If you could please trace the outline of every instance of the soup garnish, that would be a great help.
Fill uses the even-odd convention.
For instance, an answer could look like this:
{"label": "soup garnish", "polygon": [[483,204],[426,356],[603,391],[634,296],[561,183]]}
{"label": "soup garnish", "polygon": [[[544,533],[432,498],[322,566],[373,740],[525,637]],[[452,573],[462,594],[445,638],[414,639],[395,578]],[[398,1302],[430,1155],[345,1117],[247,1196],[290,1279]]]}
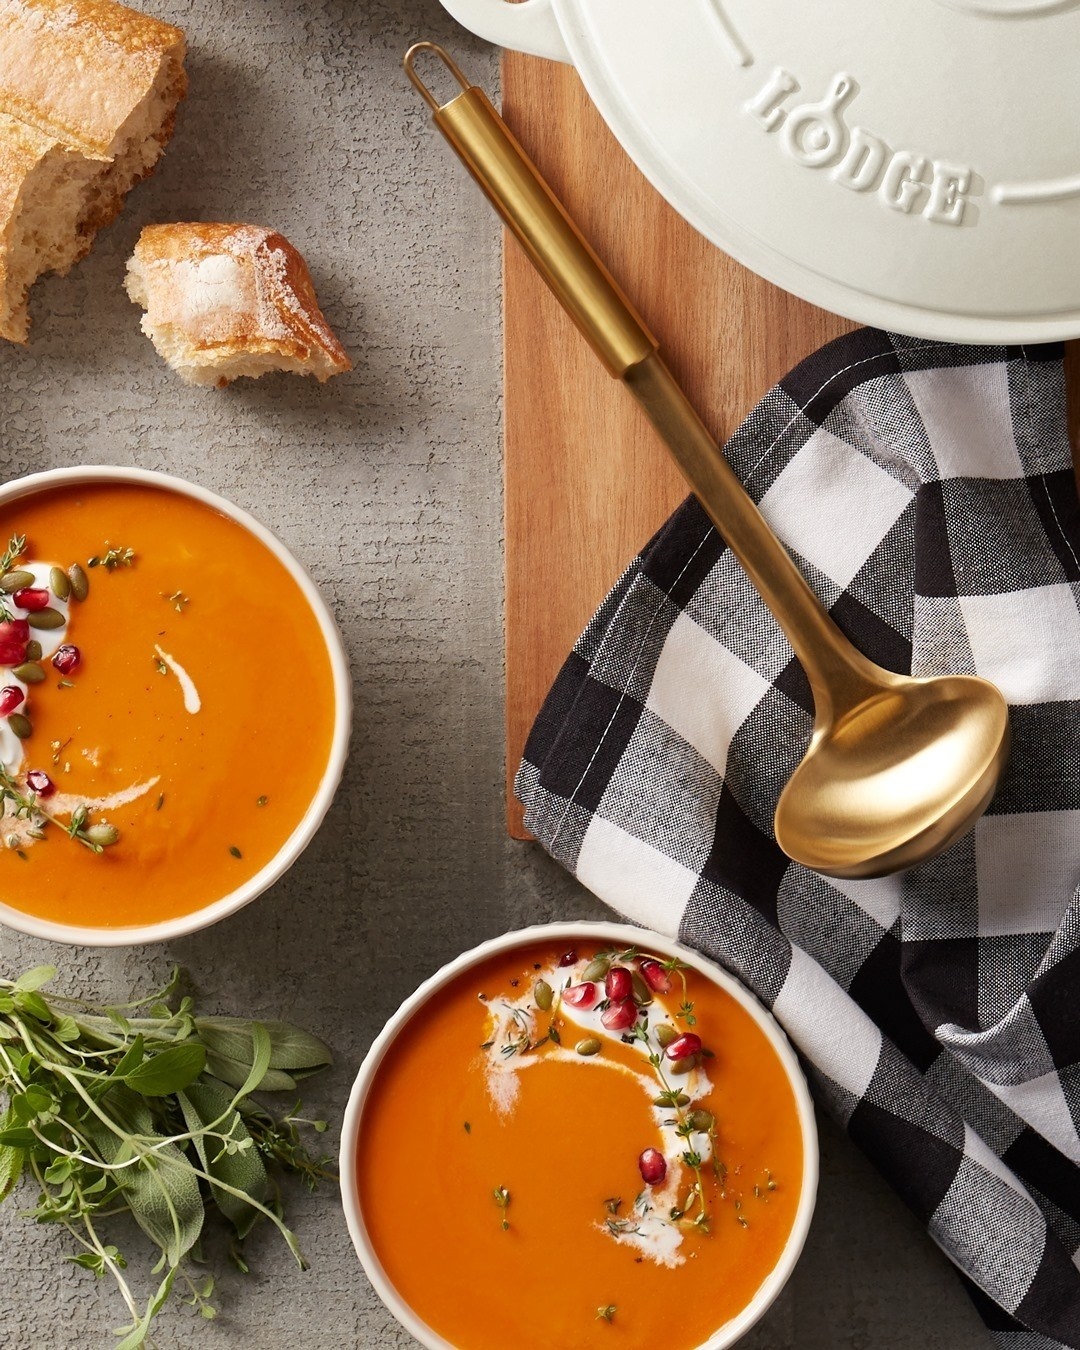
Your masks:
{"label": "soup garnish", "polygon": [[[95,823],[84,803],[69,809],[67,823],[41,804],[56,795],[57,785],[43,768],[29,768],[17,776],[26,756],[22,744],[34,735],[29,715],[32,688],[46,681],[45,657],[60,677],[56,688],[73,688],[71,679],[83,661],[79,647],[66,641],[71,600],[81,603],[89,595],[89,582],[80,564],[74,563],[67,569],[26,559],[27,538],[13,534],[0,560],[0,666],[7,666],[6,681],[0,689],[0,718],[6,719],[6,733],[0,724],[0,802],[3,808],[5,846],[25,860],[24,846],[46,838],[45,826],[58,825],[60,833],[98,854],[119,841],[119,829],[103,819]],[[107,546],[103,557],[88,559],[88,566],[104,565],[108,571],[119,565],[131,566],[135,555],[130,548],[117,549]],[[31,628],[39,632],[40,638],[30,639]]]}

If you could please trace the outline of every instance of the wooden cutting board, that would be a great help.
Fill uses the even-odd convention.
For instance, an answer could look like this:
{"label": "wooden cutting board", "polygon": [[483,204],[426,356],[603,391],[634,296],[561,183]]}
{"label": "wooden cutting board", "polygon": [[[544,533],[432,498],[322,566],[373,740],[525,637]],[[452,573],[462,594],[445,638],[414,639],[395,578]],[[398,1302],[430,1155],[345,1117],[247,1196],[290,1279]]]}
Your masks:
{"label": "wooden cutting board", "polygon": [[[511,240],[504,256],[506,633],[508,826],[512,836],[528,838],[511,788],[529,728],[563,660],[603,596],[647,539],[686,495],[685,485],[629,395],[604,369]],[[723,441],[767,390],[804,356],[854,325],[786,294],[747,271],[702,238],[670,208],[630,161],[593,108],[572,68],[510,53],[503,64],[503,115],[662,343],[664,353],[706,422]],[[1080,420],[1080,381],[1072,380],[1071,424]],[[1069,365],[1080,366],[1075,342]]]}

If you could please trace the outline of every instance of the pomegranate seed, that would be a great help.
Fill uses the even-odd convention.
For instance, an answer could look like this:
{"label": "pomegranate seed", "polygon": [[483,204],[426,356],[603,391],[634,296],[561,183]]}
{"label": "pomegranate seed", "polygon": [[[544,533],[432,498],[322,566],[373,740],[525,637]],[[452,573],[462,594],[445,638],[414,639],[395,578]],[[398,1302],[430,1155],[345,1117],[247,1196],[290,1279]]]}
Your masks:
{"label": "pomegranate seed", "polygon": [[20,687],[12,685],[0,688],[0,716],[6,716],[15,710],[24,701],[25,695]]}
{"label": "pomegranate seed", "polygon": [[568,967],[574,965],[578,958],[576,950],[568,950],[560,957],[558,963],[559,967]]}
{"label": "pomegranate seed", "polygon": [[640,971],[650,989],[657,993],[666,993],[671,991],[672,983],[670,976],[658,962],[653,960],[645,960],[640,963]]}
{"label": "pomegranate seed", "polygon": [[688,1032],[679,1036],[666,1047],[665,1053],[670,1060],[675,1061],[688,1058],[700,1052],[702,1048],[702,1042],[700,1037],[693,1033]]}
{"label": "pomegranate seed", "polygon": [[651,1186],[662,1184],[666,1177],[667,1169],[667,1164],[663,1154],[655,1148],[647,1148],[641,1154],[638,1160],[639,1171],[645,1183]]}
{"label": "pomegranate seed", "polygon": [[609,1030],[618,1031],[629,1029],[637,1019],[638,1009],[631,999],[612,1003],[601,1013],[601,1020],[605,1028]]}
{"label": "pomegranate seed", "polygon": [[30,770],[26,776],[27,784],[36,795],[43,798],[51,796],[56,790],[55,785],[47,774],[40,770]]}
{"label": "pomegranate seed", "polygon": [[584,983],[569,987],[562,992],[562,1001],[576,1008],[591,1009],[597,1000],[597,990],[594,983]]}
{"label": "pomegranate seed", "polygon": [[621,967],[613,967],[608,973],[605,980],[605,995],[614,1002],[621,1002],[631,997],[633,990],[632,979],[629,970]]}
{"label": "pomegranate seed", "polygon": [[13,599],[16,606],[24,610],[32,612],[40,611],[49,607],[50,597],[48,590],[39,588],[22,588],[14,593]]}
{"label": "pomegranate seed", "polygon": [[29,638],[29,623],[25,620],[8,620],[0,623],[0,664],[11,666],[22,664],[26,658],[26,644]]}
{"label": "pomegranate seed", "polygon": [[51,660],[52,665],[62,674],[66,676],[74,671],[81,662],[81,654],[78,647],[70,644],[65,644],[58,647]]}

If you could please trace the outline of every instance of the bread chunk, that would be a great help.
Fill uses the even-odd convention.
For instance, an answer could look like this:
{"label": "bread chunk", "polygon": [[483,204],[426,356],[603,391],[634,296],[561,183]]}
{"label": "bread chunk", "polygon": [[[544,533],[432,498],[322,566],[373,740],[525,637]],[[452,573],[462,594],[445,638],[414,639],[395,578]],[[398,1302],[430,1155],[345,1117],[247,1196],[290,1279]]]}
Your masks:
{"label": "bread chunk", "polygon": [[28,332],[27,294],[34,281],[48,271],[63,274],[90,250],[96,232],[116,217],[130,188],[153,169],[172,133],[177,105],[186,91],[184,35],[176,28],[107,0],[0,0],[0,337],[25,343]]}
{"label": "bread chunk", "polygon": [[146,227],[128,264],[127,289],[131,299],[145,309],[141,327],[164,360],[188,383],[223,387],[240,376],[255,378],[275,369],[313,376],[321,382],[350,369],[352,364],[322,314],[304,258],[281,234],[260,226],[246,224],[180,223]]}

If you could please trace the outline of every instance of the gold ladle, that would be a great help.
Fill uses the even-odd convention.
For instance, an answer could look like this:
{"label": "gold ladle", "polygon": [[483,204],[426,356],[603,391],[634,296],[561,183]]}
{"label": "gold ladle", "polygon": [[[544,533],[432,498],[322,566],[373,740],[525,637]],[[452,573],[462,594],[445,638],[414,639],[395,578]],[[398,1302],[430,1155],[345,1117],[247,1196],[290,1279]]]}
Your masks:
{"label": "gold ladle", "polygon": [[[789,857],[819,872],[844,878],[866,878],[894,872],[935,855],[970,828],[990,803],[1008,755],[1008,707],[995,685],[963,674],[924,680],[892,673],[867,660],[839,631],[748,495],[658,353],[659,346],[482,91],[470,83],[444,49],[426,42],[413,45],[404,59],[407,74],[432,109],[435,122],[612,375],[622,380],[644,409],[696,495],[786,635],[809,680],[815,703],[814,729],[807,752],[778,799],[774,822],[776,840]],[[442,61],[463,91],[441,106],[414,69],[419,52],[429,51]]]}

